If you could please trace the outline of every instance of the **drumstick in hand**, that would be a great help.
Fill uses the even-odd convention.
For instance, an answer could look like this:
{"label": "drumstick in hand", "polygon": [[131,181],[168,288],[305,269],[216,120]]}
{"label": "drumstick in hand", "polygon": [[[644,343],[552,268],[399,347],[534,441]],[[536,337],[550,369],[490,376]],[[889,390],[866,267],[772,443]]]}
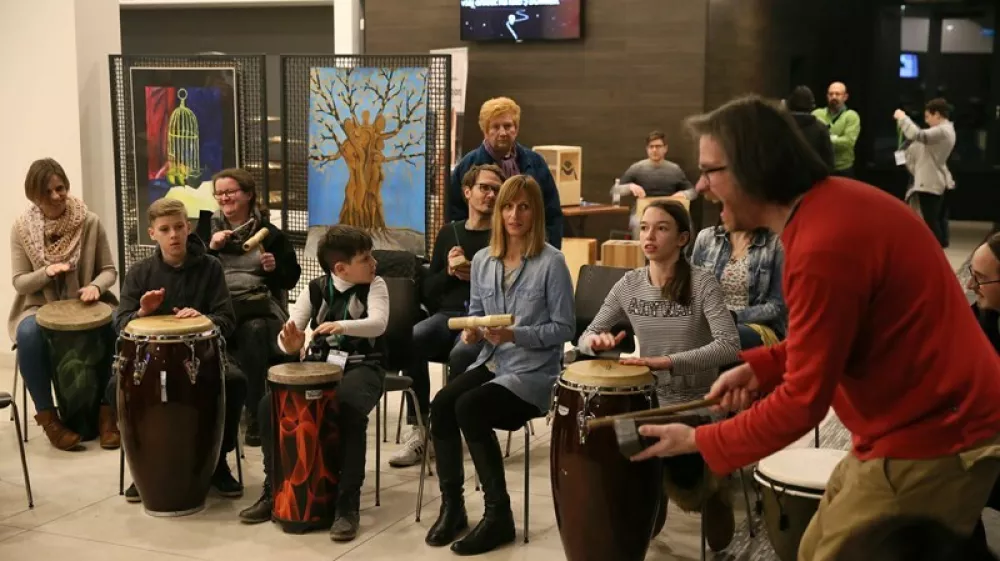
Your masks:
{"label": "drumstick in hand", "polygon": [[685,403],[630,413],[612,416],[590,419],[588,420],[587,425],[589,429],[612,426],[616,420],[638,419],[661,417],[693,410],[709,407],[718,404],[719,399],[704,399]]}

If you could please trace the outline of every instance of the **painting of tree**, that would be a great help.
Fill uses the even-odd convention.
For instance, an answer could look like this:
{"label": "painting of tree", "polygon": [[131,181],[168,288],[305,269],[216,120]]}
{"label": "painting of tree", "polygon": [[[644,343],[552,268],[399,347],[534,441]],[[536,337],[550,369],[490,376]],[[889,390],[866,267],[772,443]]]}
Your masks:
{"label": "painting of tree", "polygon": [[400,236],[423,237],[425,231],[426,165],[425,153],[427,68],[384,68],[356,67],[352,68],[311,68],[310,78],[309,171],[309,225],[314,226],[342,223],[362,227],[383,238],[394,239],[399,243],[390,245],[411,246],[398,240]]}

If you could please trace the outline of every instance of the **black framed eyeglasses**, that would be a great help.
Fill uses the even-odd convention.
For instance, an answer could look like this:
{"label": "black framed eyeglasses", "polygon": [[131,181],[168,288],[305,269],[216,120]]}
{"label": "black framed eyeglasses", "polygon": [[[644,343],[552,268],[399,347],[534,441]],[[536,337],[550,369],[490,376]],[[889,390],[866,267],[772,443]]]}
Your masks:
{"label": "black framed eyeglasses", "polygon": [[479,190],[485,194],[491,192],[494,194],[498,194],[501,187],[493,184],[477,183],[476,186]]}
{"label": "black framed eyeglasses", "polygon": [[700,169],[700,175],[705,179],[706,185],[711,186],[711,174],[714,173],[724,171],[728,169],[728,166],[724,165],[715,167]]}
{"label": "black framed eyeglasses", "polygon": [[980,281],[975,272],[972,268],[970,264],[966,266],[966,271],[968,275],[970,283],[974,288],[978,288],[985,285],[1000,283],[1000,279],[984,280]]}

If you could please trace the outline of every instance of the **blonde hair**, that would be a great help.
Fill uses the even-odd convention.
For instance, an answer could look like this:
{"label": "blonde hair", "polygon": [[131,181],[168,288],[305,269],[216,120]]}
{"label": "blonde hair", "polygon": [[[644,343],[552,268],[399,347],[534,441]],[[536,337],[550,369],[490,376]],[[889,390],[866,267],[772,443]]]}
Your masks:
{"label": "blonde hair", "polygon": [[70,183],[66,174],[62,166],[55,160],[51,158],[45,158],[34,161],[31,165],[26,175],[24,185],[26,198],[34,204],[48,195],[48,184],[52,177],[55,176],[61,179],[68,191],[70,187]]}
{"label": "blonde hair", "polygon": [[503,114],[510,114],[515,125],[519,128],[520,123],[521,109],[515,101],[507,97],[498,97],[487,100],[481,107],[479,118],[479,124],[483,133],[486,134],[491,120]]}
{"label": "blonde hair", "polygon": [[161,198],[151,204],[148,210],[148,223],[151,228],[156,219],[168,216],[180,215],[186,219],[188,215],[184,203],[176,199]]}
{"label": "blonde hair", "polygon": [[524,175],[515,175],[504,182],[497,197],[491,223],[490,256],[497,258],[502,258],[506,255],[508,235],[504,226],[503,207],[512,202],[521,192],[525,192],[525,197],[529,206],[532,210],[532,224],[527,236],[528,240],[524,248],[524,257],[529,258],[534,257],[540,254],[545,244],[545,210],[540,187],[536,180],[530,176]]}

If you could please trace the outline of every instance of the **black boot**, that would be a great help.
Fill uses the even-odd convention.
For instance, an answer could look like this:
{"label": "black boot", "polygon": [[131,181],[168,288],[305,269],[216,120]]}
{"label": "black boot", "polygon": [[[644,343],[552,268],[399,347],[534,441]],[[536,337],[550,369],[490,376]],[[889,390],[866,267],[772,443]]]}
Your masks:
{"label": "black boot", "polygon": [[464,504],[463,491],[464,472],[463,465],[463,449],[460,439],[452,440],[434,439],[434,445],[439,484],[442,494],[442,503],[438,517],[428,532],[425,541],[428,545],[438,547],[448,545],[455,541],[459,533],[468,528],[468,519]]}
{"label": "black boot", "polygon": [[492,439],[482,442],[468,442],[469,450],[481,482],[484,493],[485,510],[483,518],[475,528],[461,540],[452,544],[451,550],[458,555],[476,555],[488,552],[515,540],[515,531],[509,496],[506,489],[503,459],[499,444],[494,433]]}
{"label": "black boot", "polygon": [[271,520],[273,508],[273,497],[270,478],[265,477],[261,496],[253,505],[243,510],[239,514],[240,521],[246,524],[256,524],[266,522]]}

